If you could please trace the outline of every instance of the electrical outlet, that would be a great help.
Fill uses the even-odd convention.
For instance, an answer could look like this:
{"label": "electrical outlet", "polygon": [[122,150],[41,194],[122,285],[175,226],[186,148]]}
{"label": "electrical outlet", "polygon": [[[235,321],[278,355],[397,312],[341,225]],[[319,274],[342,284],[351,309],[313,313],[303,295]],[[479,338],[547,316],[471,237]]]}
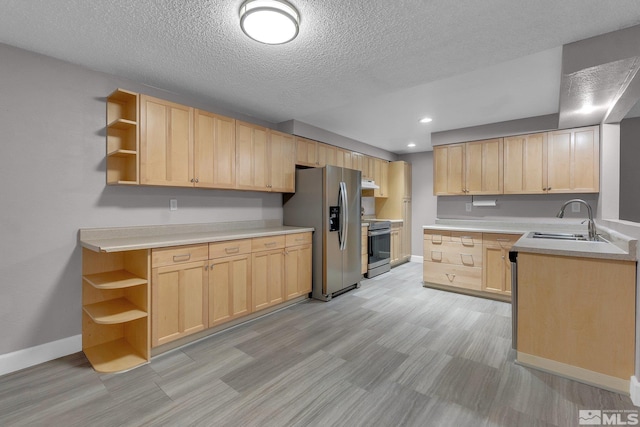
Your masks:
{"label": "electrical outlet", "polygon": [[468,202],[470,203],[465,203],[465,206],[466,212],[471,212],[472,210],[472,203]]}
{"label": "electrical outlet", "polygon": [[572,212],[579,212],[581,211],[581,207],[579,203],[572,203]]}
{"label": "electrical outlet", "polygon": [[170,199],[170,210],[172,211],[176,211],[178,209],[177,200],[178,199]]}

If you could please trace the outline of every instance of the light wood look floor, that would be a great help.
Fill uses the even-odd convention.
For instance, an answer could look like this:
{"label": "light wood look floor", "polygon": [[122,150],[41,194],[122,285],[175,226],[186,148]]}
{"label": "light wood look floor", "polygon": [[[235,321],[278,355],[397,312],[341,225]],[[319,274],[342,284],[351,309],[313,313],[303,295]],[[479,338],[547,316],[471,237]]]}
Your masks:
{"label": "light wood look floor", "polygon": [[157,426],[495,426],[578,426],[578,409],[636,409],[625,396],[515,365],[511,342],[511,305],[422,287],[422,264],[410,262],[372,280],[364,280],[361,287],[327,302],[308,301],[154,358],[151,363],[126,373],[102,375],[93,371],[82,352],[0,377],[0,426]]}

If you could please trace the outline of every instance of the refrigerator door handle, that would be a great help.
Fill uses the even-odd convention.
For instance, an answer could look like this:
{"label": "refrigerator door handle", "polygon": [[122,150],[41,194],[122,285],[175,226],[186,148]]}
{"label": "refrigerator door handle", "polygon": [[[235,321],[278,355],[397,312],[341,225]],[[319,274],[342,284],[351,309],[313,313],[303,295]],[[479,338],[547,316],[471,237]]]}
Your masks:
{"label": "refrigerator door handle", "polygon": [[347,196],[347,185],[344,181],[340,181],[340,200],[342,207],[340,210],[340,214],[343,218],[340,218],[340,250],[344,251],[347,246],[347,237],[349,229],[348,216],[349,208],[349,204]]}

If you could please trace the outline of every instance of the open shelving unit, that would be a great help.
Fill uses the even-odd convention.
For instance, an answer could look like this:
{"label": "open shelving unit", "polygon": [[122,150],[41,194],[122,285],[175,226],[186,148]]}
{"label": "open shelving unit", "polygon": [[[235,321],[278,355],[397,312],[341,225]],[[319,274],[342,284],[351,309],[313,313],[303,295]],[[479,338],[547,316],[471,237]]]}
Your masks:
{"label": "open shelving unit", "polygon": [[139,147],[138,116],[138,94],[121,89],[117,89],[107,99],[107,184],[134,185],[139,183],[138,159]]}
{"label": "open shelving unit", "polygon": [[150,257],[149,250],[141,250],[110,253],[98,252],[83,248],[82,268],[83,272],[83,292],[82,296],[83,312],[82,345],[83,351],[96,371],[107,373],[127,370],[148,362],[150,357],[150,324],[149,307]]}

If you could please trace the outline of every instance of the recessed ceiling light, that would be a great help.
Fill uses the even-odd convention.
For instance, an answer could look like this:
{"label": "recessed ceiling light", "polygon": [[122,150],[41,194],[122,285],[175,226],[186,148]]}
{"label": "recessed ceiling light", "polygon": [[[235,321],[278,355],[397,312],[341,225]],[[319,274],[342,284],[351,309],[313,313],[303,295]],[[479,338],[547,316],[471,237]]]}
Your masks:
{"label": "recessed ceiling light", "polygon": [[407,145],[407,146],[411,148],[415,147],[416,145],[416,144],[412,142]]}
{"label": "recessed ceiling light", "polygon": [[583,114],[590,114],[596,110],[596,108],[594,105],[590,104],[586,104],[582,106],[582,107],[579,111],[578,109],[578,113]]}
{"label": "recessed ceiling light", "polygon": [[290,4],[282,0],[247,0],[242,5],[240,9],[240,25],[245,34],[256,41],[267,44],[281,44],[286,43],[292,40],[297,36],[299,28],[299,15],[297,10]]}
{"label": "recessed ceiling light", "polygon": [[425,118],[420,119],[420,123],[428,123],[432,121],[432,118],[427,117],[423,117]]}

